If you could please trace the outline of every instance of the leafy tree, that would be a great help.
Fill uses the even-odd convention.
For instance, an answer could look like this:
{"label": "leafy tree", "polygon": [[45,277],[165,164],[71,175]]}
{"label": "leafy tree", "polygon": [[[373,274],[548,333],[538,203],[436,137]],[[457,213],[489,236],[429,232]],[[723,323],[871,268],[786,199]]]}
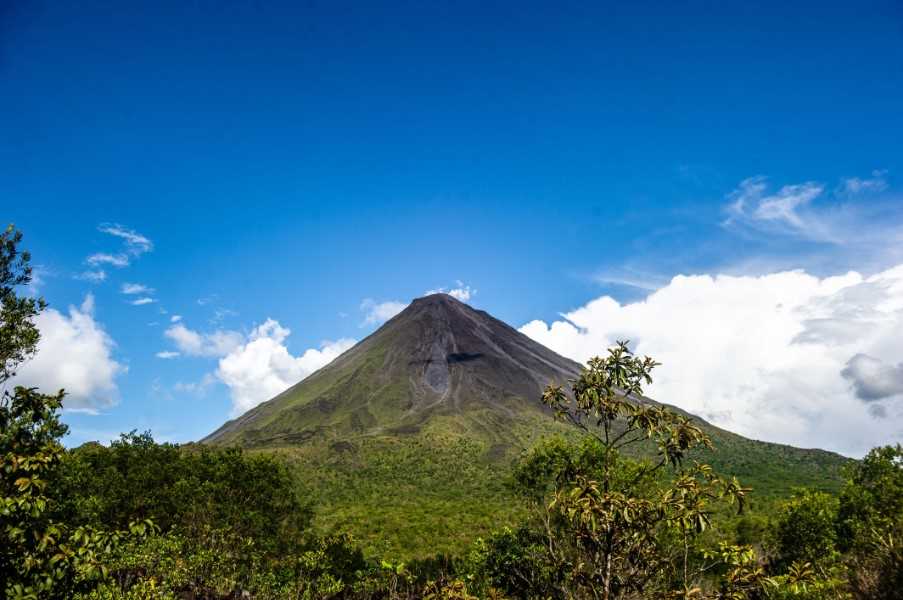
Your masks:
{"label": "leafy tree", "polygon": [[[619,342],[605,358],[592,358],[567,393],[561,386],[551,386],[544,391],[543,402],[555,410],[559,418],[572,422],[590,438],[575,456],[557,449],[539,451],[520,471],[520,480],[541,482],[543,472],[553,476],[544,520],[548,559],[560,568],[565,578],[561,593],[568,597],[629,598],[659,590],[677,597],[700,597],[702,591],[698,584],[705,572],[729,564],[723,553],[705,556],[697,542],[710,525],[716,505],[736,503],[742,512],[747,491],[734,479],[719,478],[708,465],[686,459],[694,448],[711,448],[710,439],[688,418],[643,398],[642,386],[651,382],[651,372],[657,364],[651,359],[634,357],[625,342]],[[624,451],[634,445],[652,445],[657,451],[657,460],[637,462],[625,458]],[[758,586],[763,574],[755,570],[747,579],[735,578],[733,588]]]}
{"label": "leafy tree", "polygon": [[524,599],[537,598],[548,598],[560,595],[560,587],[563,582],[559,572],[547,559],[546,550],[546,538],[537,530],[523,526],[515,530],[506,527],[485,539],[478,539],[471,552],[470,559],[474,576],[484,584],[485,592],[495,589],[502,590],[511,597]]}
{"label": "leafy tree", "polygon": [[0,236],[0,385],[14,376],[17,367],[25,360],[35,353],[40,334],[32,319],[47,306],[42,298],[25,297],[17,295],[16,288],[30,283],[32,279],[32,269],[30,265],[30,253],[18,249],[23,234],[10,224]]}
{"label": "leafy tree", "polygon": [[847,481],[840,495],[838,514],[838,540],[842,550],[848,550],[860,543],[868,543],[871,529],[886,530],[893,527],[903,514],[903,445],[873,448],[861,462],[855,464],[849,469]]}
{"label": "leafy tree", "polygon": [[841,549],[849,552],[848,559],[850,570],[849,578],[853,595],[857,599],[885,599],[900,598],[903,587],[903,445],[873,448],[863,460],[850,469],[848,481],[840,494],[838,516],[838,541]]}
{"label": "leafy tree", "polygon": [[836,497],[819,491],[803,490],[798,492],[780,507],[776,520],[774,532],[780,565],[788,567],[794,563],[816,565],[822,565],[836,560],[836,524],[838,505]]}

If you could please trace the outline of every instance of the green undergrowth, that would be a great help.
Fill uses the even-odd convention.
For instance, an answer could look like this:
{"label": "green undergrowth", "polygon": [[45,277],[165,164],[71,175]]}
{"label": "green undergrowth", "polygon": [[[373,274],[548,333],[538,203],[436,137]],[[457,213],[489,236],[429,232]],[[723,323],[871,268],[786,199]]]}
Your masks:
{"label": "green undergrowth", "polygon": [[[542,417],[513,425],[506,436],[474,435],[471,422],[466,428],[457,417],[433,420],[426,428],[410,435],[381,435],[253,450],[276,453],[287,461],[316,510],[313,527],[320,533],[350,532],[368,555],[405,560],[463,553],[478,537],[485,537],[502,526],[517,525],[527,516],[527,505],[511,488],[511,469],[520,456],[542,438],[558,434],[576,439],[576,431]],[[832,454],[754,442],[725,432],[715,434],[716,449],[697,458],[711,462],[719,473],[737,476],[745,486],[752,487],[749,520],[771,512],[775,504],[799,487],[812,487],[836,493],[840,485],[843,460]],[[723,519],[740,522],[735,516],[724,514]]]}
{"label": "green undergrowth", "polygon": [[[316,509],[314,527],[322,533],[345,531],[352,533],[368,554],[402,560],[460,553],[479,537],[488,535],[502,525],[519,522],[526,515],[526,507],[510,488],[511,465],[535,440],[522,441],[516,434],[503,438],[469,435],[454,418],[433,420],[424,430],[412,435],[368,436],[322,444],[280,447],[254,451],[274,452],[287,460]],[[530,426],[523,425],[524,437],[529,438]]]}

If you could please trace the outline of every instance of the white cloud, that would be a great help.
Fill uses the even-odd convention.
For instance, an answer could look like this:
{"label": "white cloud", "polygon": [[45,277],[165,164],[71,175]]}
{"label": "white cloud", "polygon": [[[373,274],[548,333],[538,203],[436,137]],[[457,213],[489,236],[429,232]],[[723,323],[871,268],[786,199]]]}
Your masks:
{"label": "white cloud", "polygon": [[156,358],[167,359],[171,359],[179,357],[181,355],[180,352],[170,351],[160,351],[155,354]]}
{"label": "white cloud", "polygon": [[445,293],[463,302],[468,302],[471,298],[477,294],[477,289],[472,289],[469,285],[465,285],[462,281],[458,280],[456,283],[456,287],[450,289],[443,287],[426,291],[423,295],[430,295],[440,293]]}
{"label": "white cloud", "polygon": [[209,356],[218,357],[227,355],[242,343],[244,338],[239,332],[227,330],[219,330],[209,333],[201,333],[190,329],[181,323],[177,323],[165,330],[164,335],[173,341],[182,353],[192,356]]}
{"label": "white cloud", "polygon": [[476,295],[477,291],[478,290],[472,289],[468,286],[464,286],[466,287],[453,288],[448,291],[449,295],[463,302],[468,302],[472,295]]}
{"label": "white cloud", "polygon": [[870,447],[903,439],[903,368],[895,365],[903,354],[903,265],[866,278],[854,272],[821,279],[797,270],[756,277],[680,276],[639,302],[624,304],[603,296],[549,324],[537,320],[522,326],[521,331],[558,352],[581,362],[604,351],[618,339],[629,339],[638,354],[647,354],[662,362],[648,391],[651,397],[683,408],[716,424],[749,437],[801,446],[825,448],[860,456]]}
{"label": "white cloud", "polygon": [[757,219],[767,221],[782,221],[794,227],[805,228],[803,221],[797,213],[798,208],[806,205],[823,192],[823,186],[810,182],[798,185],[784,186],[774,195],[761,198],[753,216]]}
{"label": "white cloud", "polygon": [[74,276],[75,279],[81,280],[88,281],[92,283],[100,283],[106,280],[107,276],[106,272],[103,270],[96,270],[92,271],[88,270],[90,271],[85,271]]}
{"label": "white cloud", "polygon": [[127,295],[150,294],[154,293],[155,290],[143,284],[137,283],[124,283],[121,287],[121,293]]}
{"label": "white cloud", "polygon": [[131,254],[135,256],[139,256],[153,249],[153,243],[146,237],[132,230],[126,228],[118,224],[112,224],[106,223],[98,226],[98,231],[109,234],[122,239],[126,246],[126,250]]}
{"label": "white cloud", "polygon": [[365,312],[365,317],[361,326],[374,325],[381,324],[395,316],[406,308],[408,304],[397,301],[389,301],[378,303],[368,297],[361,302],[360,309]]}
{"label": "white cloud", "polygon": [[133,305],[138,306],[154,303],[157,301],[150,297],[142,297],[129,302]]}
{"label": "white cloud", "polygon": [[171,323],[176,323],[181,321],[183,316],[179,315],[173,315],[169,318]]}
{"label": "white cloud", "polygon": [[840,192],[849,195],[855,195],[882,192],[888,188],[888,184],[886,178],[887,170],[872,170],[872,176],[868,178],[851,177],[844,179],[841,183]]}
{"label": "white cloud", "polygon": [[[110,253],[100,252],[88,256],[84,261],[89,265],[96,268],[101,265],[108,265],[118,268],[123,268],[129,266],[132,257],[136,257],[153,250],[153,243],[146,237],[134,231],[117,224],[110,224],[106,223],[98,226],[98,231],[114,236],[123,240],[124,252]],[[96,283],[106,278],[104,273],[99,279],[93,278],[86,272],[82,274],[82,278]],[[95,270],[95,275],[103,272]]]}
{"label": "white cloud", "polygon": [[299,356],[293,356],[288,350],[284,343],[291,332],[272,319],[267,319],[264,323],[253,330],[245,342],[220,359],[216,376],[230,388],[233,406],[232,413],[234,417],[273,397],[327,364],[355,344],[355,340],[345,339],[334,341],[324,341],[319,349],[308,349]]}
{"label": "white cloud", "polygon": [[114,405],[119,397],[115,379],[117,375],[126,371],[125,367],[112,358],[114,342],[94,318],[94,298],[89,293],[80,307],[70,306],[68,316],[54,309],[47,309],[35,318],[35,322],[41,333],[37,354],[19,369],[13,384],[39,388],[46,393],[53,393],[62,388],[68,393],[63,406],[68,410],[81,410],[91,412]]}
{"label": "white cloud", "polygon": [[807,182],[799,184],[783,186],[773,194],[767,194],[768,182],[766,177],[759,176],[745,179],[728,197],[726,226],[737,226],[742,225],[772,233],[780,233],[800,236],[815,241],[835,243],[839,241],[821,215],[808,208],[812,201],[822,195],[825,186],[815,182]]}
{"label": "white cloud", "polygon": [[129,257],[123,254],[95,253],[87,258],[86,261],[90,266],[95,267],[102,264],[108,264],[114,267],[121,268],[129,265]]}
{"label": "white cloud", "polygon": [[818,269],[818,261],[827,261],[832,264],[865,267],[872,271],[882,270],[903,260],[903,253],[900,249],[903,241],[903,213],[899,210],[901,195],[889,192],[879,197],[873,194],[889,189],[883,171],[874,171],[871,178],[847,178],[831,193],[823,183],[807,182],[784,186],[770,194],[768,178],[757,176],[742,181],[736,189],[727,195],[724,210],[727,216],[722,225],[729,230],[766,243],[773,240],[811,243],[803,256],[796,247],[792,257],[797,265],[804,261]]}

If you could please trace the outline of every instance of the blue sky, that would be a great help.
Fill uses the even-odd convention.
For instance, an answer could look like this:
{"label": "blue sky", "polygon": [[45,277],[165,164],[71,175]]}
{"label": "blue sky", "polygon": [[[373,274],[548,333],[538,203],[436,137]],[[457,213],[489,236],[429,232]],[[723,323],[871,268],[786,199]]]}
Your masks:
{"label": "blue sky", "polygon": [[[843,285],[858,311],[882,312],[874,337],[860,336],[824,367],[836,375],[838,401],[864,410],[858,430],[842,442],[816,418],[818,405],[794,408],[802,426],[762,429],[728,409],[742,399],[725,391],[721,403],[707,405],[699,388],[662,388],[691,396],[669,399],[752,436],[861,454],[871,431],[887,442],[901,438],[902,349],[878,337],[900,332],[894,284],[882,287],[887,298],[849,292],[903,262],[901,182],[903,167],[903,11],[897,2],[781,3],[725,7],[715,3],[543,4],[515,3],[145,3],[144,8],[106,3],[23,2],[0,10],[0,190],[4,218],[24,231],[41,279],[37,288],[57,311],[58,348],[47,347],[46,368],[59,370],[73,347],[100,351],[107,371],[80,374],[86,412],[67,412],[72,444],[148,427],[163,440],[198,439],[236,412],[238,389],[252,376],[258,349],[278,365],[273,387],[327,358],[302,353],[343,347],[322,343],[361,339],[379,324],[367,314],[384,303],[403,303],[432,289],[470,288],[470,302],[519,327],[538,319],[548,325],[608,294],[619,306],[642,305],[680,274],[747,277],[759,289],[777,285],[767,276],[797,268],[819,281],[854,270],[863,278]],[[787,327],[800,329],[782,343],[795,352],[812,319],[841,318],[813,300],[839,293],[831,282],[794,299],[811,311]],[[649,349],[677,361],[693,352],[692,335],[676,353],[652,332],[642,330]],[[551,347],[579,359],[588,351],[579,342],[543,337]],[[871,379],[854,377],[860,355],[876,361]],[[664,330],[671,307],[663,306],[648,320]],[[616,324],[589,340],[599,346],[620,332]],[[814,363],[827,358],[827,339],[825,347],[806,347]],[[124,284],[141,284],[154,292],[124,295]],[[122,266],[88,259],[98,253],[112,255]],[[103,270],[104,281],[88,282],[83,274]],[[782,373],[802,370],[789,357]],[[762,370],[754,352],[745,369]],[[867,382],[885,382],[870,398]]]}

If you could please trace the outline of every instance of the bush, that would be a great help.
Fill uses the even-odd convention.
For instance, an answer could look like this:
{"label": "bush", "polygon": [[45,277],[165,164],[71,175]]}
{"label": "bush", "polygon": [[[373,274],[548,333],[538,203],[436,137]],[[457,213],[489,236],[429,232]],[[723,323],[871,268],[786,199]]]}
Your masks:
{"label": "bush", "polygon": [[805,490],[798,492],[779,509],[774,531],[778,556],[778,565],[785,569],[794,563],[826,564],[836,560],[836,526],[838,503],[836,497],[820,492]]}

